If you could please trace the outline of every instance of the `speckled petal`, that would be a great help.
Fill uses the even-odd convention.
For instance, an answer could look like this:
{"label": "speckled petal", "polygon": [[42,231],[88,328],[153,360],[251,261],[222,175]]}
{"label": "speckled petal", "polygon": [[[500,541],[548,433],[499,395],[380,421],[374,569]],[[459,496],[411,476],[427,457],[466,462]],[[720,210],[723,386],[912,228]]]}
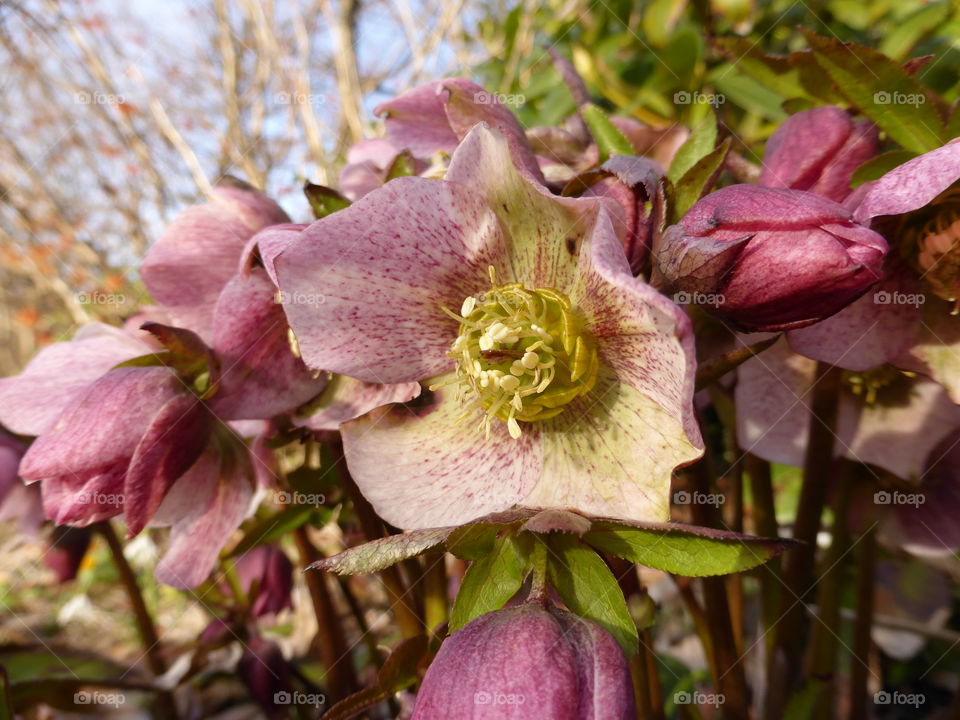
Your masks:
{"label": "speckled petal", "polygon": [[957,318],[951,314],[953,304],[928,295],[922,313],[915,336],[916,342],[894,361],[897,366],[923,373],[945,386],[954,402],[960,403],[960,323]]}
{"label": "speckled petal", "polygon": [[597,214],[602,206],[616,215],[620,226],[624,224],[622,208],[615,201],[605,198],[566,198],[555,196],[543,187],[524,178],[513,164],[510,149],[503,135],[480,124],[473,129],[458,148],[452,159],[446,176],[447,180],[463,184],[479,196],[495,213],[508,240],[509,266],[505,279],[522,283],[528,287],[550,287],[570,295],[577,282],[578,255],[584,239],[592,230]]}
{"label": "speckled petal", "polygon": [[903,214],[923,207],[960,178],[960,137],[939,148],[912,159],[889,172],[873,183],[854,213],[855,221],[863,223],[877,216]]}
{"label": "speckled petal", "polygon": [[486,514],[512,507],[526,496],[534,485],[540,471],[542,456],[537,428],[529,427],[518,441],[509,437],[505,423],[493,421],[489,438],[478,427],[480,410],[465,408],[457,401],[452,386],[431,393],[426,391],[411,404],[382,407],[341,426],[345,454],[350,471],[364,495],[387,522],[405,529],[427,528],[461,524]]}
{"label": "speckled petal", "polygon": [[465,297],[489,288],[488,266],[494,266],[506,277],[504,241],[495,217],[475,191],[457,183],[410,177],[395,180],[352,205],[311,225],[276,258],[275,264],[288,321],[298,340],[303,359],[312,368],[346,374],[368,382],[383,383],[408,382],[443,373],[454,365],[445,355],[457,333],[457,322],[442,312],[441,305],[458,312]]}
{"label": "speckled petal", "polygon": [[297,407],[320,394],[326,384],[326,377],[310,371],[291,348],[286,319],[282,306],[276,300],[276,289],[263,268],[255,268],[248,277],[236,276],[227,284],[220,296],[216,309],[213,347],[220,360],[220,389],[208,403],[215,414],[226,420],[269,418]]}
{"label": "speckled petal", "polygon": [[178,216],[169,226],[159,241],[151,247],[141,267],[141,276],[154,298],[167,309],[176,323],[189,328],[208,341],[212,336],[213,309],[220,291],[236,272],[237,263],[249,238],[260,229],[269,225],[289,222],[287,215],[277,204],[256,190],[237,187],[217,187],[209,203],[191,207]]}
{"label": "speckled petal", "polygon": [[0,423],[13,432],[24,435],[38,435],[48,428],[75,396],[112,367],[131,358],[148,353],[151,348],[122,330],[100,323],[92,323],[82,327],[71,341],[56,343],[43,348],[34,356],[20,375],[0,379]]}
{"label": "speckled petal", "polygon": [[[884,279],[856,301],[836,314],[811,326],[788,331],[787,338],[793,350],[807,357],[826,362],[851,370],[863,371],[893,361],[916,342],[920,329],[924,297],[922,287],[915,275],[905,268],[886,270]],[[917,298],[917,303],[906,302],[908,297]]]}

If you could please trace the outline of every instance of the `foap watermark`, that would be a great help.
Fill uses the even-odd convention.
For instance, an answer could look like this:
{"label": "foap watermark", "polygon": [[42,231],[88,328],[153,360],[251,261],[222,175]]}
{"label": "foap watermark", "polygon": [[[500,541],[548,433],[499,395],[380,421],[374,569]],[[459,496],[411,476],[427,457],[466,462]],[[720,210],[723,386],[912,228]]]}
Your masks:
{"label": "foap watermark", "polygon": [[295,92],[279,92],[274,95],[274,102],[278,105],[324,105],[326,102],[326,96],[322,94]]}
{"label": "foap watermark", "polygon": [[325,495],[321,494],[316,494],[304,493],[297,491],[279,491],[273,495],[276,503],[289,505],[304,505],[319,506],[325,504]]}
{"label": "foap watermark", "polygon": [[516,107],[525,104],[525,95],[519,94],[492,93],[487,91],[475,92],[473,98],[474,102],[478,104],[493,105],[499,104],[512,106]]}
{"label": "foap watermark", "polygon": [[904,693],[896,690],[892,692],[886,691],[880,691],[874,694],[873,698],[875,705],[905,705],[917,708],[925,703],[925,695],[921,693]]}
{"label": "foap watermark", "polygon": [[926,96],[922,93],[905,93],[897,91],[892,92],[884,91],[879,91],[874,94],[873,100],[876,105],[910,105],[915,107],[926,103]]}
{"label": "foap watermark", "polygon": [[126,296],[121,293],[108,293],[97,291],[91,292],[79,292],[76,297],[79,303],[85,305],[122,305],[126,303]]}
{"label": "foap watermark", "polygon": [[674,703],[677,705],[699,705],[697,706],[711,705],[717,707],[725,703],[725,696],[721,693],[706,693],[695,690],[693,691],[680,691],[674,694]]}
{"label": "foap watermark", "polygon": [[125,104],[125,99],[123,95],[108,93],[104,93],[96,91],[92,92],[81,91],[74,93],[74,100],[75,104],[84,105],[118,105]]}
{"label": "foap watermark", "polygon": [[85,492],[81,492],[74,496],[74,501],[78,504],[90,504],[99,506],[116,507],[122,507],[125,503],[125,495],[121,493]]}
{"label": "foap watermark", "polygon": [[306,693],[298,691],[278,691],[274,693],[273,700],[275,705],[282,706],[296,705],[301,706],[305,705],[309,706],[318,707],[326,703],[326,699],[325,695],[318,693]]}
{"label": "foap watermark", "polygon": [[725,503],[725,496],[719,493],[713,494],[696,491],[692,492],[682,490],[674,493],[673,498],[674,504],[681,505],[708,505],[718,507]]}
{"label": "foap watermark", "polygon": [[678,105],[688,105],[707,104],[716,107],[725,103],[726,99],[724,95],[719,93],[705,93],[698,91],[691,92],[687,91],[677,91],[673,97],[674,103]]}
{"label": "foap watermark", "polygon": [[725,298],[723,294],[717,293],[709,293],[681,291],[674,294],[673,299],[674,303],[681,305],[703,305],[717,307],[725,303]]}
{"label": "foap watermark", "polygon": [[81,690],[74,693],[73,701],[77,705],[96,705],[111,706],[117,709],[126,702],[126,696],[120,693]]}
{"label": "foap watermark", "polygon": [[873,296],[874,303],[880,305],[910,305],[918,307],[924,304],[926,299],[924,294],[920,293],[904,293],[897,291],[876,291]]}
{"label": "foap watermark", "polygon": [[518,706],[523,704],[526,699],[524,695],[516,693],[478,691],[474,693],[474,701],[475,705],[499,705]]}
{"label": "foap watermark", "polygon": [[275,298],[276,304],[291,305],[301,305],[318,306],[324,304],[326,300],[324,294],[315,293],[293,292],[277,291]]}
{"label": "foap watermark", "polygon": [[925,496],[921,493],[907,493],[896,490],[892,491],[881,490],[874,493],[874,503],[878,505],[910,505],[916,507],[925,504]]}

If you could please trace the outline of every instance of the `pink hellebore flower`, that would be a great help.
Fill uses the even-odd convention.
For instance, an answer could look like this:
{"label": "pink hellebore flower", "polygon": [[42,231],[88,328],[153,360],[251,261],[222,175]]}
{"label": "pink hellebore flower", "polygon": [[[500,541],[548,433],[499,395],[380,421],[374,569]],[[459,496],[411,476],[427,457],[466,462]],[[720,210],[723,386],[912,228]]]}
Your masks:
{"label": "pink hellebore flower", "polygon": [[513,505],[571,508],[595,514],[658,521],[668,518],[670,471],[699,457],[702,445],[692,409],[694,366],[691,329],[685,314],[631,273],[610,217],[617,205],[595,198],[558,198],[523,176],[511,163],[511,150],[503,135],[481,124],[471,131],[454,153],[445,181],[403,177],[310,226],[274,260],[284,298],[321,289],[326,299],[321,305],[284,304],[306,364],[375,383],[423,382],[429,388],[415,405],[382,407],[341,427],[348,464],[361,489],[385,520],[403,529],[457,524]]}
{"label": "pink hellebore flower", "polygon": [[714,192],[697,202],[679,223],[668,228],[654,249],[655,283],[682,301],[703,304],[744,331],[772,331],[805,326],[829,316],[855,300],[881,278],[881,266],[888,244],[879,234],[859,224],[848,210],[823,196],[808,192],[750,185],[732,185]]}
{"label": "pink hellebore flower", "polygon": [[855,120],[846,112],[836,107],[829,106],[811,109],[794,114],[783,123],[768,140],[764,156],[763,168],[758,185],[812,192],[841,203],[851,194],[850,181],[853,172],[862,164],[878,153],[878,129],[866,118]]}
{"label": "pink hellebore flower", "polygon": [[561,610],[529,604],[484,614],[446,639],[429,668],[417,696],[411,720],[622,720],[635,718],[633,689],[626,659],[613,637],[598,625]]}
{"label": "pink hellebore flower", "polygon": [[960,295],[960,194],[955,186],[960,180],[960,138],[907,162],[870,184],[853,214],[860,223],[872,222],[895,241],[899,257],[888,265],[886,276],[878,288],[829,320],[789,335],[791,346],[804,355],[853,370],[863,370],[887,363],[924,373],[946,386],[955,402],[960,402],[960,320],[954,315]]}
{"label": "pink hellebore flower", "polygon": [[261,545],[246,553],[237,560],[235,569],[241,587],[246,594],[254,598],[251,611],[254,617],[277,613],[283,609],[292,607],[291,595],[293,582],[293,565],[281,549],[270,545]]}

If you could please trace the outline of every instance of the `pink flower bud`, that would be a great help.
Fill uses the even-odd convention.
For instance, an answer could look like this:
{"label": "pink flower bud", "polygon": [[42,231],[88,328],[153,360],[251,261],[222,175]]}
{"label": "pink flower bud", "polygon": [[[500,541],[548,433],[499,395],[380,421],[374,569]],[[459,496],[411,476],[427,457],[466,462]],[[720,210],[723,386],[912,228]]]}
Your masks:
{"label": "pink flower bud", "polygon": [[411,720],[508,720],[624,720],[634,717],[634,698],[626,659],[613,637],[598,625],[561,610],[533,605],[522,605],[482,615],[446,639],[426,675],[416,701]]}

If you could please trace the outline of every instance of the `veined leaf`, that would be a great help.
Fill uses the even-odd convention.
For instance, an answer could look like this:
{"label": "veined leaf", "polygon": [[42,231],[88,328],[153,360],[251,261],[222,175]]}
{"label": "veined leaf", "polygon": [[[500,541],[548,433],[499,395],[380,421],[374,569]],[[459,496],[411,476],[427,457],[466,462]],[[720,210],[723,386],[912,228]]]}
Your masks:
{"label": "veined leaf", "polygon": [[599,150],[599,161],[603,162],[612,155],[634,155],[635,151],[631,144],[619,129],[614,125],[603,111],[595,105],[589,103],[581,106],[581,114]]}
{"label": "veined leaf", "polygon": [[695,128],[690,136],[678,150],[671,164],[667,177],[675,183],[700,160],[715,149],[717,138],[717,124],[715,112],[710,108],[705,119]]}
{"label": "veined leaf", "polygon": [[518,592],[523,582],[528,566],[528,558],[513,537],[504,537],[497,540],[488,554],[472,563],[465,574],[451,612],[450,631],[458,630],[477,617],[485,613],[500,609]]}

